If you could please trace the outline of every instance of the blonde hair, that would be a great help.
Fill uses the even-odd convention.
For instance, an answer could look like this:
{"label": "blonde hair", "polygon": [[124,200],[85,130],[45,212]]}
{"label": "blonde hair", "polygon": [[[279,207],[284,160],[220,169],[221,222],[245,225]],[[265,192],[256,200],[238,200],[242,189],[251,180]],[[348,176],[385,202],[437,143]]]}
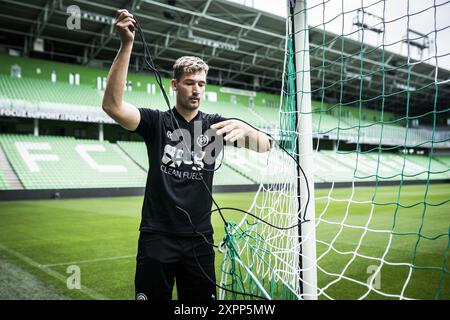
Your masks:
{"label": "blonde hair", "polygon": [[207,72],[208,74],[209,67],[202,59],[194,56],[185,56],[178,58],[173,66],[173,71],[174,79],[179,80],[183,73],[195,73],[199,72],[204,71],[207,76]]}

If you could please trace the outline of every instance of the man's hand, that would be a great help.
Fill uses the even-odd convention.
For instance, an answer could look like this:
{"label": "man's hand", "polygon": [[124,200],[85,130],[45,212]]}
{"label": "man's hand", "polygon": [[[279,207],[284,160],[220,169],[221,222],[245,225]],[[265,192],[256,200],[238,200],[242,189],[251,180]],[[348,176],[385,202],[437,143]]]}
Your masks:
{"label": "man's hand", "polygon": [[253,128],[242,122],[237,120],[227,120],[215,124],[210,127],[213,129],[217,129],[216,135],[220,135],[227,134],[224,138],[225,141],[234,142],[239,140],[242,141],[248,134]]}
{"label": "man's hand", "polygon": [[129,13],[126,9],[117,10],[115,20],[115,27],[121,39],[122,44],[129,44],[134,41],[135,33],[135,28],[134,24],[137,22],[133,19],[133,15]]}
{"label": "man's hand", "polygon": [[255,129],[243,122],[238,120],[227,120],[215,124],[210,127],[213,129],[217,129],[216,134],[221,135],[226,134],[224,141],[233,143],[237,141],[237,145],[259,152],[265,152],[270,150],[271,145],[268,136],[261,132]]}

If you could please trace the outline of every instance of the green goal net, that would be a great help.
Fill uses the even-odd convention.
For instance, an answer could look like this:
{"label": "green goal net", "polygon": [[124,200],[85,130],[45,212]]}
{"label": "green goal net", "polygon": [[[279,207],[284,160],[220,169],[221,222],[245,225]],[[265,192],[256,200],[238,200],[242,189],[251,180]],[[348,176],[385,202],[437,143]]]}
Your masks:
{"label": "green goal net", "polygon": [[262,182],[247,215],[241,220],[227,223],[222,245],[224,257],[221,266],[220,299],[450,299],[449,257],[450,223],[450,126],[450,50],[446,43],[450,27],[445,13],[450,11],[450,1],[328,1],[288,1],[285,65],[276,144],[268,154],[249,154],[249,161],[260,163]]}

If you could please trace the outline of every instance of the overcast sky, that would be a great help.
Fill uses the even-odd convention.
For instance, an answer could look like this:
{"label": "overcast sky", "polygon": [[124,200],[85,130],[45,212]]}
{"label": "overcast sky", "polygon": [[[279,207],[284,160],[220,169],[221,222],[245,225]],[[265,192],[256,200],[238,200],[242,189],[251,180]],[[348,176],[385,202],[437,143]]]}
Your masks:
{"label": "overcast sky", "polygon": [[[356,9],[365,6],[365,11],[380,17],[384,17],[385,23],[384,44],[387,45],[387,50],[405,55],[408,53],[406,44],[401,45],[401,40],[405,38],[408,28],[428,36],[430,43],[430,48],[423,51],[422,60],[433,65],[437,62],[439,66],[450,70],[450,0],[385,0],[308,0],[308,22],[310,26],[316,26],[338,34],[349,34],[357,30],[353,23],[357,15]],[[286,0],[228,0],[251,6],[282,16],[286,17]],[[373,45],[381,45],[383,41],[382,37],[378,37],[375,32],[364,32],[364,41]],[[379,19],[365,15],[365,23],[372,27],[381,21]],[[411,46],[410,57],[419,60],[420,56],[417,48]],[[361,32],[356,32],[349,37],[356,39],[361,36]],[[410,34],[410,38],[420,37],[418,35]]]}

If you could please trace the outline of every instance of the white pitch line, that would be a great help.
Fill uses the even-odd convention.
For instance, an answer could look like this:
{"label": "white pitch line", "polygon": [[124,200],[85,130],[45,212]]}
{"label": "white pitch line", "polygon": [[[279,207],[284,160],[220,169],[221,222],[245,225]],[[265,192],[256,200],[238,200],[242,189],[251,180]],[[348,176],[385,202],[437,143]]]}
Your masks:
{"label": "white pitch line", "polygon": [[76,265],[80,264],[97,262],[102,261],[109,261],[114,260],[125,259],[137,256],[135,255],[127,255],[123,256],[119,256],[111,257],[101,258],[86,260],[77,261],[69,262],[65,262],[59,263],[42,265],[45,267],[63,266],[66,265]]}
{"label": "white pitch line", "polygon": [[[1,244],[0,245],[0,249],[34,267],[39,269],[44,272],[48,275],[66,284],[68,279],[63,275],[51,269],[44,265],[40,264],[28,257],[12,249],[8,248]],[[79,290],[92,298],[98,300],[110,300],[107,297],[81,284],[81,288]]]}

